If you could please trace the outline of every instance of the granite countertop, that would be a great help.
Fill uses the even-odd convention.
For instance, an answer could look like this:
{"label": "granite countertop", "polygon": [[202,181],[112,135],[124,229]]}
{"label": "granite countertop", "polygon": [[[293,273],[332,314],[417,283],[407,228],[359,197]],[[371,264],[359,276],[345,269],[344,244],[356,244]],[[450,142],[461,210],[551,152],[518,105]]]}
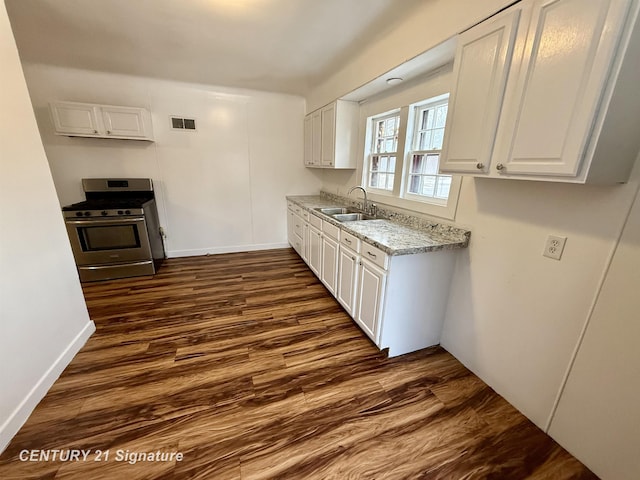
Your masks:
{"label": "granite countertop", "polygon": [[348,206],[334,199],[323,197],[317,196],[287,196],[287,200],[292,202],[347,232],[380,249],[389,255],[404,255],[443,250],[449,250],[467,248],[470,236],[470,231],[449,225],[432,222],[424,220],[414,222],[416,225],[407,225],[391,220],[382,218],[373,220],[339,222],[333,218],[314,209],[337,206]]}

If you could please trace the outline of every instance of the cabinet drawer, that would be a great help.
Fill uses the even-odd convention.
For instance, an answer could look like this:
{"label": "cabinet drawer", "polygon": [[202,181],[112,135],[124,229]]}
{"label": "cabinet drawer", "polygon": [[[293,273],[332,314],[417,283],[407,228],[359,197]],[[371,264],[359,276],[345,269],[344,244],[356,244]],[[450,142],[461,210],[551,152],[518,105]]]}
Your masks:
{"label": "cabinet drawer", "polygon": [[302,211],[303,211],[302,207],[299,206],[295,204],[293,204],[293,209],[296,214],[300,216],[302,216]]}
{"label": "cabinet drawer", "polygon": [[301,209],[301,216],[305,221],[309,221],[310,216],[309,211],[305,209]]}
{"label": "cabinet drawer", "polygon": [[378,266],[384,269],[388,269],[388,255],[384,252],[366,243],[362,243],[362,257],[368,260]]}
{"label": "cabinet drawer", "polygon": [[309,214],[309,223],[315,227],[319,230],[322,230],[322,219],[318,217],[315,215],[311,214],[310,216]]}
{"label": "cabinet drawer", "polygon": [[291,202],[289,201],[288,200],[287,205],[288,209],[294,211],[295,211],[294,207],[296,206]]}
{"label": "cabinet drawer", "polygon": [[293,216],[294,224],[294,232],[298,237],[302,239],[304,234],[303,223],[302,219],[296,215]]}
{"label": "cabinet drawer", "polygon": [[340,243],[350,249],[359,254],[361,250],[361,240],[356,237],[342,230],[341,234],[341,238]]}
{"label": "cabinet drawer", "polygon": [[335,226],[328,222],[323,220],[323,224],[322,231],[327,235],[335,239],[335,240],[339,240],[340,238],[340,228]]}

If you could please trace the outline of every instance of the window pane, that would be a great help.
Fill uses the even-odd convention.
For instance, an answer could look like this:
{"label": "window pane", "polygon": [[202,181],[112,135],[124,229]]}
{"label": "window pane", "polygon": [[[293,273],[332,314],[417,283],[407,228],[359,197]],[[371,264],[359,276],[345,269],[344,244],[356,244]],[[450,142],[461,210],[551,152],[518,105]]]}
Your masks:
{"label": "window pane", "polygon": [[422,133],[421,136],[421,141],[418,149],[421,150],[430,150],[432,131],[427,131]]}
{"label": "window pane", "polygon": [[392,156],[394,157],[389,157],[389,162],[388,171],[393,173],[394,171],[395,173],[395,167],[396,157]]}
{"label": "window pane", "polygon": [[388,139],[385,141],[384,152],[393,152],[395,151],[394,146],[394,139]]}
{"label": "window pane", "polygon": [[369,185],[370,187],[377,188],[378,186],[378,173],[375,172],[371,172],[371,175]]}
{"label": "window pane", "polygon": [[436,111],[435,122],[434,127],[442,127],[444,128],[446,121],[447,111],[448,107],[447,105],[443,105],[438,107],[437,107]]}
{"label": "window pane", "polygon": [[378,171],[379,169],[379,157],[377,156],[373,156],[371,159],[371,166],[370,170],[373,172],[374,171]]}
{"label": "window pane", "polygon": [[410,175],[409,180],[409,187],[408,189],[410,193],[419,194],[420,192],[420,176],[416,175]]}
{"label": "window pane", "polygon": [[422,190],[421,194],[426,196],[433,197],[435,192],[436,176],[423,176],[422,179],[423,184],[422,186]]}
{"label": "window pane", "polygon": [[394,117],[387,119],[385,122],[385,127],[384,136],[393,136],[395,132],[395,117]]}
{"label": "window pane", "polygon": [[410,169],[410,173],[421,173],[422,157],[422,155],[413,155],[412,158]]}
{"label": "window pane", "polygon": [[434,113],[433,109],[428,109],[424,111],[424,113],[423,124],[422,129],[429,129],[433,128]]}
{"label": "window pane", "polygon": [[436,191],[435,196],[442,199],[448,199],[449,194],[452,180],[452,176],[439,176],[438,178]]}
{"label": "window pane", "polygon": [[439,155],[427,155],[426,158],[425,166],[423,172],[423,173],[432,174],[437,174],[438,172],[438,167]]}
{"label": "window pane", "polygon": [[432,134],[432,141],[431,148],[429,149],[436,150],[441,150],[442,148],[444,133],[444,128],[438,128],[440,129],[435,129]]}
{"label": "window pane", "polygon": [[388,157],[380,157],[380,161],[378,170],[381,171],[387,171],[387,165]]}
{"label": "window pane", "polygon": [[394,178],[394,174],[387,174],[387,180],[386,189],[388,190],[392,190],[393,188]]}

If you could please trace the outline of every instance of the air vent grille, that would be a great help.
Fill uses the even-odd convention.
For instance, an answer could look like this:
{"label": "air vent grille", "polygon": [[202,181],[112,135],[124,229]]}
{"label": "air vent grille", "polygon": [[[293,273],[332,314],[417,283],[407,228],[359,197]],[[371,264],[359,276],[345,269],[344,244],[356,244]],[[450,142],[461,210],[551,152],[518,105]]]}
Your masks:
{"label": "air vent grille", "polygon": [[187,130],[196,130],[196,123],[195,119],[184,118],[180,117],[173,117],[172,115],[171,120],[172,129]]}

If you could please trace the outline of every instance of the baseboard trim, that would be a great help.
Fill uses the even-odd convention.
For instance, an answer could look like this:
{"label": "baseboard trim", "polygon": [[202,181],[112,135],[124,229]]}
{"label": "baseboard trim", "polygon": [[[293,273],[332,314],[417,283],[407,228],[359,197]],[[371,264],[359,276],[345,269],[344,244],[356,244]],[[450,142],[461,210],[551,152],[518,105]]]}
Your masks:
{"label": "baseboard trim", "polygon": [[177,250],[170,250],[166,253],[168,258],[186,257],[193,256],[199,256],[211,254],[215,254],[232,253],[252,251],[277,249],[290,247],[288,243],[271,243],[269,244],[258,244],[220,247],[213,247],[201,249]]}
{"label": "baseboard trim", "polygon": [[38,404],[44,397],[54,383],[59,377],[63,371],[83,346],[96,329],[95,325],[93,321],[89,321],[81,331],[76,336],[44,374],[4,423],[0,427],[0,454],[4,451],[12,439],[27,420]]}

